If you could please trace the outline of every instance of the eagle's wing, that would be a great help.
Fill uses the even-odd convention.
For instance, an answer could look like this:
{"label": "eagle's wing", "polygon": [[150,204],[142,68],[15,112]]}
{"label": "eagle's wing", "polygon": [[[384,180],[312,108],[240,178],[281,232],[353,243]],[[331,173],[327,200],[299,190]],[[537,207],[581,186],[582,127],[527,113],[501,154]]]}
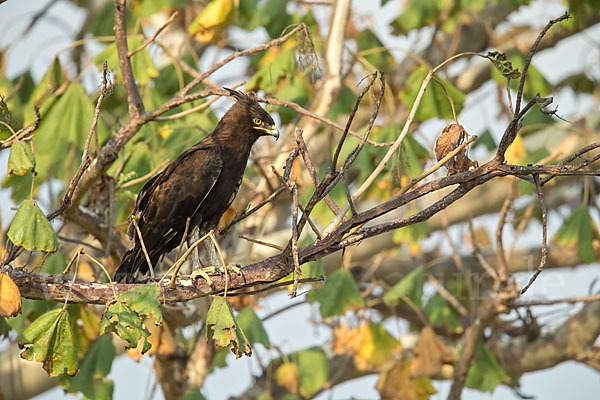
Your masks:
{"label": "eagle's wing", "polygon": [[[200,144],[187,150],[178,157],[162,172],[146,183],[138,197],[133,215],[136,218],[149,253],[156,251],[163,253],[169,251],[174,239],[179,243],[185,229],[187,218],[194,216],[214,186],[222,170],[223,161],[214,145]],[[135,235],[135,229],[131,234]]]}

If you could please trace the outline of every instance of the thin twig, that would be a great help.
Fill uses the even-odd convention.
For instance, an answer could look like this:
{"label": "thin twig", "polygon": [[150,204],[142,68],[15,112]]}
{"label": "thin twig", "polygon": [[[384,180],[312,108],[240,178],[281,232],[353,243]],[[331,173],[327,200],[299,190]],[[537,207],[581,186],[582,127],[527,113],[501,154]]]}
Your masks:
{"label": "thin twig", "polygon": [[181,258],[177,259],[175,263],[165,272],[158,282],[159,286],[168,275],[170,273],[174,270],[178,270],[179,268],[186,260],[195,248],[209,237],[209,235],[213,233],[212,229],[211,231],[203,236],[191,245],[181,257]]}
{"label": "thin twig", "polygon": [[[191,216],[186,219],[186,223],[183,235],[177,250],[175,260],[178,260],[184,243],[185,243],[187,236],[191,220]],[[173,277],[171,282],[173,283],[177,274],[178,270],[176,270],[173,275]]]}
{"label": "thin twig", "polygon": [[511,179],[509,193],[508,197],[504,201],[499,214],[498,223],[496,231],[496,245],[498,268],[498,275],[501,281],[504,282],[508,279],[508,267],[503,245],[502,234],[506,222],[506,218],[516,196],[517,184],[517,180]]}
{"label": "thin twig", "polygon": [[255,239],[242,235],[239,235],[240,238],[250,242],[275,249],[279,251],[283,251],[285,249],[284,248],[275,244]]}
{"label": "thin twig", "polygon": [[73,287],[73,283],[74,283],[77,277],[79,265],[80,256],[82,252],[83,248],[80,248],[76,253],[74,257],[77,261],[75,265],[75,269],[73,278],[70,285],[69,286],[69,290],[65,299],[64,306],[63,304],[63,311],[67,308],[68,301],[71,295]]}
{"label": "thin twig", "polygon": [[84,252],[81,253],[86,256],[93,262],[100,267],[103,272],[104,272],[108,279],[114,296],[116,299],[117,295],[116,290],[114,285],[115,285],[110,275],[102,263],[101,263],[93,257],[88,254]]}
{"label": "thin twig", "polygon": [[445,288],[439,280],[432,275],[428,273],[428,281],[433,284],[436,288],[439,294],[443,297],[463,316],[468,316],[468,312],[466,308]]}
{"label": "thin twig", "polygon": [[153,169],[153,170],[142,176],[128,181],[116,187],[116,190],[118,190],[126,188],[137,184],[144,181],[153,176],[161,169],[166,165],[168,164],[170,160],[166,159]]}
{"label": "thin twig", "polygon": [[[306,144],[302,135],[303,131],[299,128],[296,128],[295,133],[297,146],[299,147],[304,163],[308,170],[313,182],[314,186],[317,187],[322,183],[315,168],[307,148]],[[335,216],[340,212],[340,209],[334,201],[328,194],[323,198],[326,204]]]}
{"label": "thin twig", "polygon": [[540,206],[542,214],[542,227],[543,233],[541,253],[540,263],[538,268],[520,292],[521,296],[525,293],[537,278],[542,271],[546,263],[548,251],[547,248],[547,211],[539,177],[536,173],[533,177],[536,185],[537,194],[540,202]]}
{"label": "thin twig", "polygon": [[337,164],[338,158],[344,143],[349,131],[355,115],[357,111],[361,101],[364,96],[370,89],[374,83],[378,73],[375,73],[370,76],[371,78],[363,89],[359,94],[356,99],[352,109],[349,115],[343,132],[340,138],[332,159],[331,165],[334,172],[337,168]]}
{"label": "thin twig", "polygon": [[80,254],[83,252],[83,247],[80,247],[73,255],[69,261],[65,269],[63,270],[62,275],[66,275],[77,258],[78,261],[79,259]]}
{"label": "thin twig", "polygon": [[233,226],[241,221],[245,219],[276,198],[280,194],[285,190],[285,186],[281,186],[274,191],[274,192],[261,202],[251,209],[243,213],[237,217],[232,220],[229,224],[219,231],[219,236],[226,234],[231,228]]}
{"label": "thin twig", "polygon": [[[14,141],[24,140],[28,140],[31,138],[27,136],[31,134],[38,128],[41,121],[41,117],[39,113],[39,107],[36,105],[34,105],[34,111],[36,116],[33,122],[18,131],[12,135],[8,138],[0,141],[0,150],[10,147]],[[8,126],[12,132],[12,128],[9,124],[4,124]]]}
{"label": "thin twig", "polygon": [[152,278],[154,278],[154,275],[153,266],[147,251],[141,232],[137,223],[137,219],[134,215],[131,219],[132,223],[133,223],[135,228],[145,257],[149,268],[150,273]]}
{"label": "thin twig", "polygon": [[[179,113],[162,117],[157,117],[153,119],[156,121],[166,121],[178,119],[183,117],[197,112],[207,108],[212,104],[222,97],[227,95],[218,94],[208,101],[197,106],[181,112]],[[233,89],[235,89],[247,83],[243,81],[231,87]]]}
{"label": "thin twig", "polygon": [[157,30],[152,37],[147,40],[135,50],[131,51],[126,55],[129,57],[131,57],[144,49],[155,40],[160,33],[171,23],[172,23],[175,18],[179,13],[179,11],[174,11],[167,21],[160,27]]}
{"label": "thin twig", "polygon": [[[289,280],[285,281],[282,281],[271,284],[256,290],[240,292],[229,293],[228,296],[233,297],[231,296],[247,295],[260,293],[266,291],[284,286],[287,286],[294,283],[294,280]],[[317,277],[307,278],[298,279],[298,283],[305,283],[320,282],[326,279],[322,276]]]}
{"label": "thin twig", "polygon": [[90,161],[88,155],[92,137],[96,130],[101,106],[104,98],[107,92],[108,83],[109,83],[107,62],[105,61],[103,65],[102,80],[102,84],[99,97],[96,106],[93,121],[87,136],[81,160],[81,163],[75,175],[70,182],[67,189],[64,194],[61,204],[58,208],[48,215],[47,218],[50,221],[57,217],[70,207],[73,194],[83,174],[90,164]]}
{"label": "thin twig", "polygon": [[292,235],[291,239],[292,253],[294,265],[294,282],[290,296],[292,298],[296,297],[297,293],[299,276],[301,273],[298,254],[298,230],[297,228],[299,203],[297,186],[295,180],[289,179],[292,191],[293,204],[292,213]]}
{"label": "thin twig", "polygon": [[515,302],[514,307],[521,307],[544,306],[549,306],[559,304],[566,304],[587,303],[591,302],[600,301],[600,293],[592,296],[588,296],[570,297],[559,299],[535,300],[525,301],[521,301]]}

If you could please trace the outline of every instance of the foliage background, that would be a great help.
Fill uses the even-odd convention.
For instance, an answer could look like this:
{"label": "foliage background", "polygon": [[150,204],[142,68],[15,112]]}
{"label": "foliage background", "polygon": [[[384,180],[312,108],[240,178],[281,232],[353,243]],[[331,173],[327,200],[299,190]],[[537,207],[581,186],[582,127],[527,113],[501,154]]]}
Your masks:
{"label": "foliage background", "polygon": [[[551,370],[527,375],[523,380],[523,391],[535,393],[542,398],[564,398],[566,393],[562,389],[577,387],[585,393],[593,395],[598,389],[597,374],[579,365],[567,363]],[[590,44],[589,37],[597,37],[600,32],[596,26],[572,42],[561,44],[554,49],[536,56],[534,63],[550,81],[555,82],[568,73],[572,64],[585,65],[598,56],[596,47]],[[54,53],[53,46],[61,48],[71,40],[64,40],[64,33],[60,32],[55,41],[51,29],[57,25],[50,22],[44,28],[32,35],[8,57],[7,75],[16,74],[19,68],[31,66],[35,80],[40,78]],[[295,309],[293,315],[284,315],[266,323],[266,328],[272,337],[286,337],[285,332],[295,331],[295,335],[282,344],[285,351],[294,351],[325,340],[331,335],[327,328],[312,327],[306,323],[306,316],[316,317],[318,313],[314,306],[305,305]],[[527,296],[547,296],[559,293],[563,296],[585,294],[589,282],[597,276],[597,263],[578,268],[568,273],[552,271],[546,271]],[[237,393],[250,382],[248,371],[252,369],[251,360],[233,363],[226,369],[218,372],[208,378],[205,386],[210,399]],[[387,22],[397,16],[399,5],[391,2],[374,14],[368,2],[358,1],[352,4],[361,12],[372,15],[375,30],[388,47],[408,47],[422,39],[412,32],[405,40],[390,36]],[[497,111],[492,89],[484,86],[472,101],[482,103],[460,116],[462,121],[473,133],[489,127],[496,139],[504,127],[503,123],[489,124],[480,118],[482,108],[488,115],[495,115]],[[150,373],[141,367],[125,357],[114,364],[110,377],[115,380],[115,398],[130,396],[125,382],[134,379],[140,382],[145,381]],[[551,17],[558,15],[565,8],[561,3],[540,1],[516,14],[511,22],[516,24],[534,19],[541,24]],[[593,103],[592,98],[574,95],[567,89],[555,93],[555,104],[559,104],[561,113],[568,115],[575,113],[585,113]],[[335,397],[343,398],[348,394],[367,397],[376,395],[373,389],[377,377],[368,377],[356,382],[335,389]],[[224,85],[237,82],[237,76],[232,79],[232,71],[240,70],[245,61],[241,60],[211,77]],[[258,314],[266,314],[289,301],[282,292],[266,300]],[[65,2],[51,12],[59,18],[76,20],[79,11],[69,3]],[[12,21],[12,16],[24,11],[10,1],[2,6],[1,21]],[[420,130],[431,140],[444,124],[443,120],[422,124]],[[248,47],[267,40],[263,31],[242,37]],[[10,220],[11,210],[3,204],[9,204],[6,197],[2,197],[3,221]],[[493,398],[506,398],[509,392],[503,388],[498,388]],[[83,80],[85,84],[93,87],[98,75],[90,75]],[[485,394],[478,394],[467,390],[466,398],[490,398]],[[31,62],[32,48],[44,48]],[[444,382],[436,385],[440,390],[439,399],[444,397]],[[560,226],[560,221],[549,227],[550,232],[556,232]],[[5,25],[10,33],[20,31],[9,23]],[[320,21],[327,22],[327,12],[316,16]],[[10,35],[2,32],[3,44],[11,40]],[[405,327],[389,326],[389,331],[406,330]],[[236,389],[231,386],[231,375],[236,375]],[[527,274],[517,276],[521,283],[528,278]],[[565,63],[561,61],[574,59],[582,61],[577,63]],[[540,238],[533,233],[531,243],[536,243]],[[215,113],[223,112],[226,106],[222,105]],[[42,36],[48,38],[48,46],[41,40]],[[393,55],[400,57],[402,53],[392,50]],[[28,7],[35,8],[35,2],[29,2]],[[61,396],[57,388],[53,396]],[[14,59],[20,60],[18,64],[11,64]],[[489,222],[493,227],[495,223],[492,217]],[[6,196],[6,191],[1,191],[0,196]],[[452,232],[458,238],[461,232]]]}

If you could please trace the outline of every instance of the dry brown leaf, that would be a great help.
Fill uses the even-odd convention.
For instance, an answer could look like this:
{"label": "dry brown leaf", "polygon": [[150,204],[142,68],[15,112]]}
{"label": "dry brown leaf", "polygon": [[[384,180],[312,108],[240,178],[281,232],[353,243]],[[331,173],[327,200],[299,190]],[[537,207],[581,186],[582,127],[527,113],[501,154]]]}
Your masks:
{"label": "dry brown leaf", "polygon": [[377,383],[376,388],[380,393],[382,400],[427,400],[431,394],[437,393],[428,378],[411,378],[410,365],[409,361],[399,361],[386,371],[381,373]]}
{"label": "dry brown leaf", "polygon": [[0,273],[0,316],[8,318],[18,315],[21,311],[22,304],[20,292],[17,285],[14,282],[6,273]]}
{"label": "dry brown leaf", "polygon": [[285,388],[289,392],[294,394],[298,394],[299,382],[299,372],[296,364],[290,362],[286,362],[278,367],[275,375],[277,383]]}
{"label": "dry brown leaf", "polygon": [[420,335],[414,351],[415,357],[412,361],[410,367],[412,377],[425,376],[432,376],[436,374],[440,371],[443,364],[456,362],[456,355],[451,352],[437,336],[430,326],[423,328]]}
{"label": "dry brown leaf", "polygon": [[[469,135],[462,125],[455,123],[446,126],[439,137],[436,142],[435,151],[436,157],[438,161],[443,158],[462,144]],[[469,159],[468,154],[468,148],[466,147],[452,158],[444,163],[444,165],[448,170],[449,175],[467,171],[470,167],[477,167],[478,163]]]}

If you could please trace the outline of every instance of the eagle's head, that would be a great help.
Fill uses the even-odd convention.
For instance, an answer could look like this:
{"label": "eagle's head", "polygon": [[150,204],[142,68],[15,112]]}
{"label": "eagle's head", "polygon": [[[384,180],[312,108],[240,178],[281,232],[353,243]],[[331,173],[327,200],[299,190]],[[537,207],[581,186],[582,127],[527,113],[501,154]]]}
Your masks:
{"label": "eagle's head", "polygon": [[256,135],[256,138],[266,135],[272,136],[279,139],[279,132],[271,116],[261,106],[256,99],[256,94],[252,92],[245,93],[228,88],[224,88],[233,97],[237,100],[236,104],[231,108],[227,114],[231,114],[236,118],[238,122],[242,122],[247,126],[251,126],[250,131]]}

